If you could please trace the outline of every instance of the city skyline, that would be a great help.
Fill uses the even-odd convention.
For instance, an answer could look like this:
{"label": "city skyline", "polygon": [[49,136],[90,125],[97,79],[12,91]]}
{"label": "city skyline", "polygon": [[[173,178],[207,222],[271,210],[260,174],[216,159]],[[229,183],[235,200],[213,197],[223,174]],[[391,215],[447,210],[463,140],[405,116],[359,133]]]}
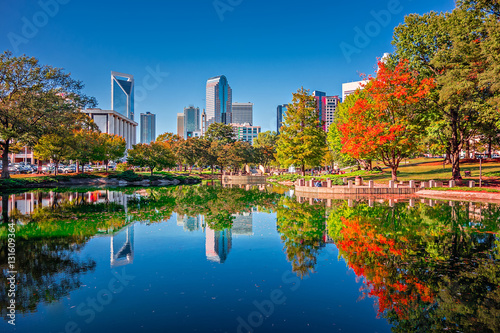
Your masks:
{"label": "city skyline", "polygon": [[[4,3],[1,23],[0,46],[16,55],[25,54],[39,58],[42,63],[63,68],[85,84],[85,94],[96,97],[102,110],[111,109],[109,94],[109,71],[114,70],[135,75],[135,114],[148,111],[157,114],[157,134],[176,131],[176,115],[187,105],[205,106],[205,80],[219,73],[225,73],[234,89],[233,101],[250,101],[254,103],[254,123],[261,126],[263,131],[276,129],[276,106],[290,102],[293,93],[303,86],[311,91],[318,90],[341,96],[341,83],[359,81],[359,73],[372,74],[376,69],[376,59],[385,52],[392,52],[391,40],[394,27],[401,23],[405,14],[448,11],[454,7],[454,0],[437,3],[427,0],[417,2],[405,1],[374,3],[366,1],[337,4],[319,0],[314,0],[307,6],[291,3],[271,3],[258,0],[233,6],[221,16],[210,1],[197,1],[154,3],[157,10],[152,11],[148,5],[116,6],[114,2],[54,2],[57,6],[49,9],[32,0]],[[322,46],[312,48],[290,48],[296,41],[305,38]],[[137,23],[127,36],[115,28],[128,19]],[[324,12],[346,13],[335,19],[318,19],[318,7]],[[189,17],[197,23],[179,33],[176,28]],[[362,41],[358,32],[372,26],[377,29]],[[343,51],[341,45],[354,46],[354,53],[350,54]],[[394,5],[393,13],[385,17],[378,15],[389,9],[389,5]],[[194,46],[200,52],[174,52]],[[284,15],[290,23],[285,25],[275,19]],[[294,29],[295,21],[309,29]],[[35,19],[43,16],[47,19],[39,22]],[[96,24],[88,25],[90,16]],[[255,20],[260,22],[255,28]]]}

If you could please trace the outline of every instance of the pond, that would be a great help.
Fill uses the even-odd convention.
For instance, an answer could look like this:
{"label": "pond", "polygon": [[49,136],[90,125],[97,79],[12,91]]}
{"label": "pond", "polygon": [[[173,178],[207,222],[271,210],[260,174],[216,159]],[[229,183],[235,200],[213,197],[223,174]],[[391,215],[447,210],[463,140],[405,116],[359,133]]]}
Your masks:
{"label": "pond", "polygon": [[[378,199],[324,200],[297,198],[287,189],[268,186],[226,187],[201,185],[186,187],[83,191],[74,189],[56,192],[41,190],[2,196],[0,234],[0,244],[2,332],[345,332],[440,332],[445,330],[468,332],[498,332],[500,328],[500,222],[500,207],[493,204],[426,200],[388,200]],[[15,233],[15,244],[9,246],[9,236]],[[11,312],[13,299],[15,303],[15,318]]]}

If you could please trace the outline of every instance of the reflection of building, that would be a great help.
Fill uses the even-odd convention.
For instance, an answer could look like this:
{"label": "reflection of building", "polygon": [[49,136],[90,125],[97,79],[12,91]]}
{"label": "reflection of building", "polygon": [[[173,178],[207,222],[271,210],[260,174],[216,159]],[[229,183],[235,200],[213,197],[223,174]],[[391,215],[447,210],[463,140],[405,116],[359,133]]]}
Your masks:
{"label": "reflection of building", "polygon": [[233,235],[253,235],[253,223],[252,212],[248,213],[244,213],[234,214],[235,219],[233,221],[233,226],[231,230]]}
{"label": "reflection of building", "polygon": [[220,231],[211,230],[208,226],[206,229],[206,256],[208,260],[213,262],[224,263],[231,249],[232,245],[232,238],[231,229],[227,229]]}
{"label": "reflection of building", "polygon": [[141,143],[149,143],[156,140],[156,115],[149,112],[145,112],[147,113],[142,113],[140,114],[141,122],[140,126]]}
{"label": "reflection of building", "polygon": [[223,75],[221,76],[213,77],[208,80],[206,86],[206,104],[207,126],[213,123],[217,123],[230,124],[232,121],[232,90],[228,83],[228,79]]}
{"label": "reflection of building", "polygon": [[187,215],[181,216],[177,213],[177,225],[179,226],[183,226],[184,230],[186,231],[190,231],[190,232],[198,230],[203,224],[203,216],[199,215],[194,217],[188,216]]}
{"label": "reflection of building", "polygon": [[111,267],[114,267],[126,265],[133,263],[134,257],[134,225],[125,228],[116,233],[111,236]]}

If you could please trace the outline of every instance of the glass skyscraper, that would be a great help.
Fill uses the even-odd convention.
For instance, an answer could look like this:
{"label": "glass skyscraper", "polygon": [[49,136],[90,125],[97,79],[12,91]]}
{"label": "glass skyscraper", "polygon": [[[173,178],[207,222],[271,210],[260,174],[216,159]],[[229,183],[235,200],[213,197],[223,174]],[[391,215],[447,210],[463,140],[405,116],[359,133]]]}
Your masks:
{"label": "glass skyscraper", "polygon": [[285,118],[288,105],[289,104],[282,104],[284,105],[279,105],[277,108],[277,133],[280,133],[280,129],[284,121],[284,117]]}
{"label": "glass skyscraper", "polygon": [[111,97],[111,109],[123,115],[129,119],[134,121],[134,79],[133,75],[126,74],[112,71],[111,74],[111,88],[112,92]]}
{"label": "glass skyscraper", "polygon": [[207,126],[213,123],[219,123],[230,124],[232,121],[232,90],[228,83],[227,79],[224,75],[211,78],[207,81],[206,90],[206,104]]}
{"label": "glass skyscraper", "polygon": [[147,113],[140,113],[141,122],[140,126],[141,130],[140,136],[141,134],[141,143],[149,143],[156,140],[156,115],[149,112],[145,112]]}
{"label": "glass skyscraper", "polygon": [[191,107],[184,108],[184,130],[185,134],[184,136],[186,139],[194,136],[194,132],[201,131],[200,124],[200,109],[193,106],[189,106]]}

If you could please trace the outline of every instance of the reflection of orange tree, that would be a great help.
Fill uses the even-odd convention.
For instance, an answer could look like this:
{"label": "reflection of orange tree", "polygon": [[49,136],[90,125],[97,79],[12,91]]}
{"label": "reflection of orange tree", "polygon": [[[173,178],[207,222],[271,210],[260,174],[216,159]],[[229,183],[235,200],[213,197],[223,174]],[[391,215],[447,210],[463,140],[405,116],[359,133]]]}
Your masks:
{"label": "reflection of orange tree", "polygon": [[325,208],[321,205],[310,205],[307,203],[302,204],[292,199],[285,197],[281,199],[277,209],[277,223],[288,261],[292,263],[293,271],[301,278],[308,275],[314,268],[316,264],[316,258],[322,245],[322,237],[326,229],[325,220]]}
{"label": "reflection of orange tree", "polygon": [[376,227],[369,223],[361,223],[359,219],[349,219],[341,218],[344,226],[340,233],[340,238],[336,243],[340,253],[348,263],[349,267],[353,269],[357,276],[365,278],[365,286],[361,288],[365,296],[372,297],[377,297],[379,315],[391,310],[395,311],[399,318],[409,318],[410,314],[425,303],[433,303],[433,295],[431,289],[417,278],[407,273],[404,268],[406,247],[401,243],[397,243],[392,239],[386,237],[378,232]]}

